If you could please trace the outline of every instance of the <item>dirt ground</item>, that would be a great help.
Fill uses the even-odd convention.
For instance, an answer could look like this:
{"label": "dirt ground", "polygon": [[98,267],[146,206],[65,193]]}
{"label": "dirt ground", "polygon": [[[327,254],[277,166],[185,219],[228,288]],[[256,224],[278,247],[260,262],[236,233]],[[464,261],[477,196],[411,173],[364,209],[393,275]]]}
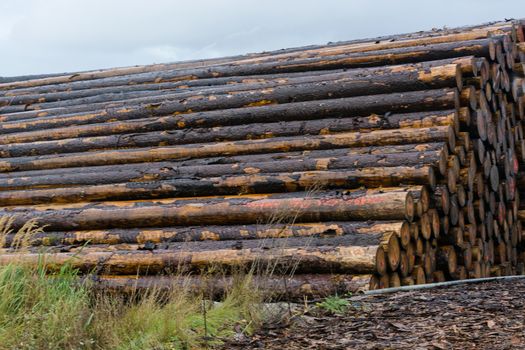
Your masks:
{"label": "dirt ground", "polygon": [[321,314],[317,311],[308,312],[303,315],[294,317],[284,324],[265,327],[252,337],[239,337],[225,345],[224,349],[525,349],[525,279],[511,281],[495,281],[490,283],[461,285],[438,289],[401,292],[394,294],[374,296],[358,296],[350,298],[351,306],[343,315]]}

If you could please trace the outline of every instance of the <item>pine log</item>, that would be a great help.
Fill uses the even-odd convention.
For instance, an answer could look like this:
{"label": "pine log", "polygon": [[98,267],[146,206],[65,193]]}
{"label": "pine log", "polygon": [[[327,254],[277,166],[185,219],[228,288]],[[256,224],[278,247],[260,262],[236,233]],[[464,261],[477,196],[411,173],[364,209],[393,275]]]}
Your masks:
{"label": "pine log", "polygon": [[388,288],[389,284],[389,276],[390,275],[386,274],[381,276],[374,275],[375,279],[372,284],[376,287],[373,289],[381,289]]}
{"label": "pine log", "polygon": [[444,235],[447,235],[450,229],[450,221],[448,216],[444,215],[440,215],[440,233],[438,238]]}
{"label": "pine log", "polygon": [[252,224],[282,217],[293,217],[300,222],[363,220],[412,220],[414,216],[414,201],[410,192],[402,188],[382,188],[378,189],[305,193],[300,192],[265,195],[247,195],[243,196],[178,199],[160,199],[148,201],[83,203],[60,205],[43,205],[32,207],[12,207],[0,209],[0,216],[11,214],[14,218],[13,229],[19,228],[30,219],[36,219],[40,225],[46,225],[48,230],[76,230],[139,227],[154,227],[188,225],[241,224]]}
{"label": "pine log", "polygon": [[455,136],[452,128],[447,125],[433,128],[381,130],[363,133],[342,133],[326,135],[295,137],[284,137],[267,139],[235,141],[210,144],[196,144],[150,148],[65,154],[30,157],[11,158],[0,161],[0,172],[6,172],[84,166],[150,162],[188,158],[201,158],[218,156],[235,155],[284,151],[290,151],[385,145],[393,145],[407,143],[448,142],[451,148],[454,149]]}
{"label": "pine log", "polygon": [[270,301],[278,301],[282,300],[303,302],[307,297],[309,300],[322,298],[337,294],[342,295],[350,293],[359,293],[378,288],[377,283],[372,275],[297,274],[292,276],[227,276],[208,276],[204,277],[198,276],[125,276],[106,275],[86,278],[83,283],[105,293],[116,293],[120,295],[138,295],[154,291],[160,293],[169,293],[176,289],[181,289],[203,294],[210,299],[219,300],[225,297],[238,283],[242,283],[246,281]]}
{"label": "pine log", "polygon": [[435,185],[435,179],[432,167],[391,167],[387,168],[371,168],[357,169],[353,171],[319,171],[270,174],[264,173],[252,175],[224,176],[212,178],[188,178],[177,177],[172,180],[164,180],[149,182],[134,182],[74,187],[9,191],[0,191],[0,201],[4,206],[17,205],[30,205],[54,203],[64,203],[85,202],[107,200],[132,200],[156,198],[169,198],[199,196],[286,192],[306,190],[314,188],[321,189],[347,188],[391,186],[397,186],[403,184]]}
{"label": "pine log", "polygon": [[416,255],[415,249],[415,245],[413,241],[411,242],[410,242],[406,249],[406,253],[408,260],[408,270],[410,274],[415,265]]}
{"label": "pine log", "polygon": [[[439,155],[439,168],[446,167],[446,160],[448,156],[448,148],[445,143],[439,142],[435,143],[411,144],[380,146],[374,146],[301,151],[268,153],[221,157],[215,157],[192,159],[184,159],[173,162],[158,162],[147,164],[127,164],[74,168],[66,169],[51,169],[32,171],[18,171],[16,176],[29,177],[53,175],[65,175],[76,172],[82,172],[94,174],[102,172],[106,173],[117,172],[139,171],[148,174],[150,169],[194,167],[194,170],[202,166],[230,164],[234,168],[236,163],[267,162],[275,162],[295,160],[305,160],[310,158],[325,158],[356,157],[357,167],[362,167],[377,161],[380,156],[399,158],[402,154],[406,154],[410,157],[412,152],[418,152],[422,159],[428,158],[426,154],[435,153]],[[6,179],[12,176],[5,173],[0,173],[0,178]],[[366,160],[368,155],[374,155],[370,160]],[[388,159],[387,164],[393,162]]]}
{"label": "pine log", "polygon": [[433,275],[433,279],[435,283],[445,282],[446,280],[446,279],[445,275],[443,271],[434,271]]}
{"label": "pine log", "polygon": [[410,223],[410,236],[413,241],[415,241],[418,239],[420,230],[419,229],[419,225],[417,222],[414,222]]}
{"label": "pine log", "polygon": [[[344,235],[374,234],[395,233],[402,246],[408,246],[410,241],[409,224],[405,221],[366,221],[364,222],[335,222],[313,223],[278,223],[247,225],[223,225],[166,227],[139,229],[123,229],[101,230],[73,231],[49,232],[37,233],[31,236],[28,243],[34,246],[73,246],[77,245],[82,246],[86,244],[95,245],[130,244],[153,244],[207,240],[242,240],[299,237],[334,237]],[[5,247],[12,247],[17,238],[15,234],[7,234],[4,243]]]}
{"label": "pine log", "polygon": [[433,202],[436,208],[437,209],[441,212],[446,215],[448,215],[450,211],[450,194],[447,187],[448,186],[440,185],[435,188],[433,198]]}
{"label": "pine log", "polygon": [[[523,36],[522,30],[514,31],[513,25],[506,22],[477,26],[456,28],[452,30],[445,30],[421,32],[399,35],[378,37],[373,39],[364,39],[333,43],[325,45],[312,45],[305,47],[286,49],[256,54],[240,55],[221,58],[188,61],[169,64],[161,64],[116,68],[84,72],[50,74],[35,76],[4,78],[0,79],[3,82],[18,82],[10,87],[3,85],[3,89],[16,88],[21,92],[23,86],[40,86],[50,84],[54,87],[61,83],[82,80],[88,80],[150,72],[174,69],[205,67],[220,64],[228,64],[238,61],[246,63],[282,59],[288,59],[296,57],[309,57],[324,56],[339,52],[361,52],[421,45],[467,40],[482,39],[496,35],[508,34],[515,40]],[[464,73],[471,73],[467,69]],[[37,79],[39,81],[27,81]],[[50,80],[44,78],[55,78]]]}
{"label": "pine log", "polygon": [[165,100],[186,99],[194,99],[201,95],[213,96],[223,94],[241,94],[246,91],[269,90],[287,86],[299,88],[304,85],[315,84],[328,84],[332,82],[338,82],[345,91],[345,97],[442,88],[462,88],[461,69],[456,63],[442,66],[427,66],[421,68],[413,65],[401,66],[388,66],[383,69],[374,71],[358,70],[348,70],[326,74],[313,74],[305,76],[271,76],[266,79],[249,80],[245,83],[229,84],[171,91],[154,91],[121,95],[124,99],[115,98],[115,94],[102,94],[90,97],[52,102],[45,102],[26,105],[0,107],[0,114],[5,114],[35,110],[72,109],[76,112],[100,109],[109,106],[124,106],[142,103],[158,103]]}
{"label": "pine log", "polygon": [[[477,244],[471,247],[471,252],[473,261],[482,261],[483,259],[483,242],[479,242],[477,242]],[[479,243],[480,243],[482,244],[480,245]]]}
{"label": "pine log", "polygon": [[325,238],[289,238],[284,240],[253,240],[233,242],[188,242],[170,245],[167,249],[121,251],[117,250],[82,250],[69,253],[50,252],[43,256],[37,253],[0,254],[0,264],[4,265],[14,262],[35,265],[41,262],[51,271],[55,271],[67,263],[83,272],[98,271],[105,274],[124,275],[170,273],[176,273],[206,269],[214,269],[251,268],[255,267],[264,269],[269,266],[277,273],[289,273],[292,269],[299,273],[321,272],[344,273],[376,273],[385,274],[387,270],[384,248],[389,248],[397,243],[396,235],[388,235],[384,238],[380,235],[359,235],[350,240],[348,236]]}
{"label": "pine log", "polygon": [[[242,62],[216,66],[170,70],[163,72],[142,73],[132,75],[132,82],[125,76],[121,78],[115,77],[74,82],[75,89],[83,89],[130,84],[140,84],[156,82],[179,81],[193,79],[204,79],[208,78],[288,72],[295,72],[334,69],[366,67],[428,61],[472,55],[480,57],[494,57],[495,46],[501,38],[496,38],[471,40],[459,42],[441,43],[417,46],[386,49],[375,51],[342,53],[330,56],[302,58],[291,60],[285,58],[275,61],[255,63]],[[28,81],[18,83],[18,87],[38,86],[46,82],[31,81],[33,85]],[[10,84],[1,84],[0,89],[9,89],[14,87]]]}
{"label": "pine log", "polygon": [[[4,97],[0,97],[0,106],[11,105],[28,105],[37,103],[61,101],[71,99],[80,99],[98,95],[104,95],[111,94],[115,97],[134,96],[130,94],[156,91],[183,89],[189,89],[197,87],[204,87],[218,85],[258,82],[274,78],[281,76],[281,79],[300,76],[339,73],[341,70],[324,71],[312,72],[286,73],[249,76],[239,76],[179,81],[149,84],[140,84],[113,86],[99,88],[79,89],[68,81],[64,84],[56,84],[52,86],[44,86],[26,89],[18,89],[14,91],[6,91]],[[472,56],[463,57],[436,61],[422,62],[409,65],[414,69],[421,69],[443,65],[452,64],[459,65],[463,74],[468,75],[475,75],[478,73],[477,64],[477,59]],[[358,76],[364,76],[368,74],[376,74],[380,72],[386,73],[394,71],[398,71],[400,67],[385,66],[385,67],[362,68],[355,70]]]}
{"label": "pine log", "polygon": [[171,114],[179,115],[181,127],[189,127],[193,124],[203,124],[202,120],[214,117],[214,126],[226,126],[222,119],[231,120],[239,117],[237,124],[246,123],[246,115],[252,113],[260,120],[266,115],[272,115],[279,114],[279,120],[287,120],[292,116],[297,120],[297,116],[308,115],[317,118],[319,114],[330,115],[362,115],[392,113],[401,113],[459,108],[460,101],[457,89],[439,89],[366,96],[346,97],[342,85],[334,83],[317,86],[296,88],[284,87],[256,92],[248,92],[210,96],[203,96],[193,99],[167,100],[157,103],[148,103],[137,105],[128,105],[124,108],[120,107],[109,107],[101,110],[85,112],[75,112],[75,108],[23,112],[0,117],[0,134],[4,134],[87,124],[138,119],[156,116],[165,116]]}
{"label": "pine log", "polygon": [[432,283],[432,277],[433,273],[435,270],[435,263],[434,265],[435,257],[435,251],[431,249],[427,249],[424,254],[421,261],[421,265],[423,266],[425,272],[426,280],[430,283]]}
{"label": "pine log", "polygon": [[400,255],[400,259],[398,271],[401,277],[402,278],[407,277],[409,276],[411,272],[409,259],[407,255],[407,252],[403,251],[401,251]]}
{"label": "pine log", "polygon": [[453,279],[460,280],[468,279],[467,278],[467,271],[464,266],[460,265],[458,265],[455,272],[450,275]]}
{"label": "pine log", "polygon": [[458,224],[460,208],[457,200],[457,196],[455,194],[450,197],[450,211],[449,216],[451,225],[455,226]]}
{"label": "pine log", "polygon": [[435,209],[429,209],[428,212],[431,224],[433,237],[437,239],[439,238],[441,230],[441,222],[439,214],[437,210]]}
{"label": "pine log", "polygon": [[412,272],[412,277],[414,281],[415,284],[425,284],[426,282],[425,272],[422,266],[415,266]]}
{"label": "pine log", "polygon": [[[220,64],[227,64],[237,61],[246,63],[298,57],[311,57],[331,55],[335,52],[362,52],[378,50],[389,48],[395,48],[466,40],[483,39],[498,34],[514,34],[513,27],[506,22],[501,24],[482,26],[475,28],[457,28],[450,32],[444,31],[436,35],[436,31],[412,33],[407,35],[384,36],[373,39],[355,40],[345,42],[331,43],[324,45],[313,45],[305,47],[294,48],[256,54],[240,55],[221,58],[187,61],[168,64],[160,64],[106,69],[95,71],[38,75],[19,77],[1,78],[1,82],[17,82],[11,88],[22,90],[22,86],[39,86],[51,84],[55,86],[61,83],[67,83],[73,81],[98,79],[103,78],[174,69],[202,67]],[[27,82],[35,79],[39,81]],[[5,84],[2,88],[8,88]],[[516,34],[512,38],[518,37]],[[54,78],[49,80],[45,78]]]}
{"label": "pine log", "polygon": [[389,278],[389,287],[392,288],[400,287],[401,285],[401,280],[398,273],[396,272],[392,272],[394,273],[390,273]]}
{"label": "pine log", "polygon": [[473,262],[472,266],[470,270],[468,270],[468,278],[481,278],[481,266],[480,262]]}
{"label": "pine log", "polygon": [[432,226],[431,224],[429,215],[425,212],[420,218],[420,230],[422,237],[426,240],[427,240],[431,238],[432,230]]}
{"label": "pine log", "polygon": [[[0,136],[1,152],[7,157],[16,157],[26,155],[31,151],[33,155],[87,151],[99,149],[160,146],[233,140],[254,139],[312,134],[313,135],[353,131],[361,131],[381,129],[416,128],[450,125],[457,131],[459,127],[457,112],[451,110],[440,111],[377,115],[348,117],[342,116],[336,118],[314,119],[310,116],[305,116],[305,120],[271,122],[267,120],[262,123],[249,123],[246,119],[242,125],[206,127],[204,122],[196,128],[181,128],[178,116],[171,116],[105,123],[8,134]],[[278,114],[270,119],[279,118]]]}
{"label": "pine log", "polygon": [[466,242],[464,242],[457,250],[457,259],[462,262],[466,269],[469,270],[472,268],[473,259],[472,254],[472,249],[470,243]]}
{"label": "pine log", "polygon": [[472,245],[474,245],[475,244],[478,230],[477,228],[477,224],[475,222],[467,225],[466,225],[464,233],[464,240]]}
{"label": "pine log", "polygon": [[439,241],[440,245],[461,245],[463,242],[464,237],[463,236],[463,230],[462,230],[458,227],[452,227],[447,235],[441,235]]}
{"label": "pine log", "polygon": [[[369,154],[359,149],[345,149],[321,151],[312,151],[304,153],[280,153],[266,155],[259,157],[253,155],[223,158],[205,158],[186,166],[189,161],[173,162],[144,163],[124,165],[79,168],[53,169],[46,171],[19,172],[10,174],[0,183],[0,189],[6,190],[51,188],[90,185],[98,185],[127,182],[141,182],[169,180],[187,177],[195,178],[212,177],[228,175],[243,175],[269,173],[278,173],[304,171],[314,171],[344,169],[360,171],[370,171],[366,168],[374,168],[379,165],[383,167],[398,167],[402,164],[407,165],[401,168],[413,167],[420,168],[426,165],[443,164],[446,157],[446,146],[440,151],[430,151],[398,153],[385,153],[393,148],[383,148],[386,152],[382,154]],[[433,186],[435,181],[433,170],[429,170],[428,185]],[[256,161],[244,163],[251,160]]]}

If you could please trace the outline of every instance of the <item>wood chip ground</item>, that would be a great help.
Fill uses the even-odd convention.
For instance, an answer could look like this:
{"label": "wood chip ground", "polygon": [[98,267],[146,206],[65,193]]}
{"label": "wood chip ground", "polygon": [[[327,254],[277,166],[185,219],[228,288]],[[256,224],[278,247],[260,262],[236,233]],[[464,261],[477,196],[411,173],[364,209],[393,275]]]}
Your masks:
{"label": "wood chip ground", "polygon": [[295,318],[286,324],[265,327],[251,337],[238,337],[225,345],[224,349],[525,349],[525,280],[462,285],[445,288],[415,291],[376,296],[360,296],[351,298],[352,307],[342,315],[305,314]]}

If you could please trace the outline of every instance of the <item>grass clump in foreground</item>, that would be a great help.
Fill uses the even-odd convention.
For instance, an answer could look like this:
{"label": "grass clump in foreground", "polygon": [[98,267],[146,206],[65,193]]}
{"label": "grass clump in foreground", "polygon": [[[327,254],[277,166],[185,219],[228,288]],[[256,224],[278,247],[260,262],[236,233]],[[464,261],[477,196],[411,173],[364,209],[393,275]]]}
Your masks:
{"label": "grass clump in foreground", "polygon": [[76,271],[66,266],[51,276],[42,263],[37,269],[20,264],[10,264],[0,268],[0,349],[197,349],[210,347],[240,330],[248,332],[258,323],[259,307],[262,300],[252,288],[250,275],[238,279],[221,303],[213,303],[185,287],[179,287],[162,295],[154,291],[144,295],[124,298],[109,294],[97,292],[88,284],[80,283]]}

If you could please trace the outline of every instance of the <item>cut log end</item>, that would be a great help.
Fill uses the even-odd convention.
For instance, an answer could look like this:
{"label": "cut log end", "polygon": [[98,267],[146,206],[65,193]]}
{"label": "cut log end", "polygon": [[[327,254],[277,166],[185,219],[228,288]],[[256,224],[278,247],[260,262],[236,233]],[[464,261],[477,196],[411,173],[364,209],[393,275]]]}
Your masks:
{"label": "cut log end", "polygon": [[419,266],[415,266],[412,273],[412,277],[414,281],[414,283],[418,285],[421,284],[425,284],[426,282],[425,271],[423,267]]}
{"label": "cut log end", "polygon": [[406,218],[409,222],[413,221],[415,216],[416,210],[415,202],[412,194],[409,192],[406,197],[405,204],[405,209],[406,215],[405,213]]}
{"label": "cut log end", "polygon": [[386,234],[386,241],[383,246],[387,256],[388,266],[391,271],[396,271],[399,266],[400,260],[401,250],[398,238],[395,234]]}
{"label": "cut log end", "polygon": [[[387,260],[385,251],[381,246],[378,250],[377,248],[376,257],[375,255],[376,266],[377,272],[381,275],[385,275],[387,272],[388,268],[387,264]],[[375,289],[377,288],[373,288],[371,289]]]}
{"label": "cut log end", "polygon": [[402,247],[406,249],[408,246],[410,242],[411,236],[411,231],[410,229],[411,225],[407,222],[406,221],[402,223],[401,228],[399,232],[399,241]]}

